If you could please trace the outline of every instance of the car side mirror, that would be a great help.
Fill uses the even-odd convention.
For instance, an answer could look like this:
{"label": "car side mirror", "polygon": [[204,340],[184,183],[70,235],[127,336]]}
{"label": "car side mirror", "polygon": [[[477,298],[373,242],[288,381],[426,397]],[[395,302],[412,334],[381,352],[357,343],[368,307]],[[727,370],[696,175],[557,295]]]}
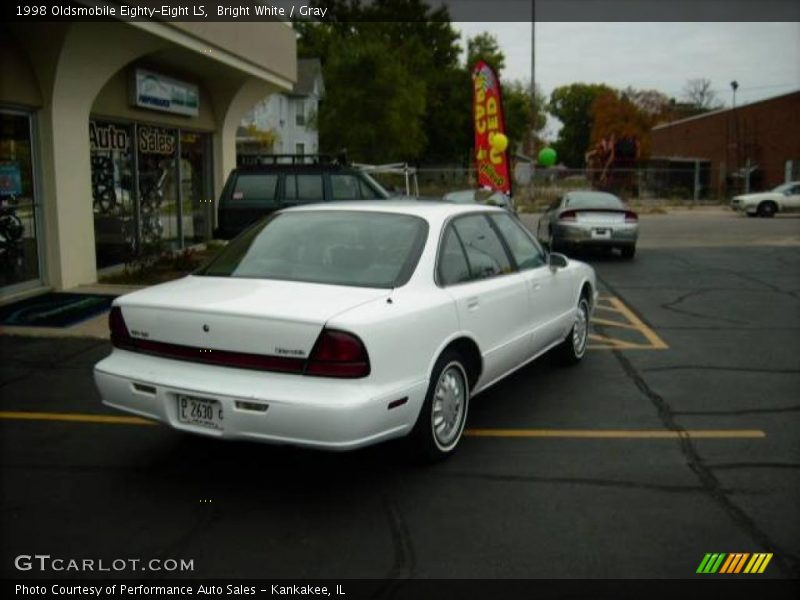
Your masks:
{"label": "car side mirror", "polygon": [[559,269],[567,267],[568,263],[568,259],[565,255],[558,253],[550,253],[548,256],[548,265],[553,272]]}

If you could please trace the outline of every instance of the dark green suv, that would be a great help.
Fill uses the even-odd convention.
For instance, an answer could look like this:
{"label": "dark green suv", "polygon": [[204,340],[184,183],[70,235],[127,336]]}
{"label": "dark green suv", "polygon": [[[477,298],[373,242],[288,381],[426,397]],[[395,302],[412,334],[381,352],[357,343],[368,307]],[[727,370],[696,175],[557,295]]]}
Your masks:
{"label": "dark green suv", "polygon": [[386,199],[391,195],[366,173],[354,167],[335,161],[320,160],[312,163],[287,163],[275,162],[237,167],[229,175],[218,204],[218,228],[215,232],[215,238],[231,239],[257,220],[280,209],[303,204],[330,201],[342,201]]}

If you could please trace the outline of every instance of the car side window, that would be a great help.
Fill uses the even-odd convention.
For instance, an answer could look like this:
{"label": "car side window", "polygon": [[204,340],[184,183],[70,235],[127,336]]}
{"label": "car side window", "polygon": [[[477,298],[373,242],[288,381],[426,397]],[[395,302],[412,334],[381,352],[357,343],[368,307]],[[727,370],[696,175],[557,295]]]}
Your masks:
{"label": "car side window", "polygon": [[471,278],[475,280],[488,278],[513,271],[512,265],[500,239],[484,214],[478,214],[458,218],[452,223],[464,247],[469,265]]}
{"label": "car side window", "polygon": [[276,197],[278,176],[273,174],[253,173],[241,173],[237,175],[230,197],[230,202],[235,203],[250,203],[252,202],[271,205],[276,203]]}
{"label": "car side window", "polygon": [[490,218],[500,231],[508,246],[520,270],[525,270],[540,267],[546,263],[543,252],[532,240],[523,227],[517,220],[506,214],[493,214]]}
{"label": "car side window", "polygon": [[364,197],[361,192],[358,179],[354,175],[346,174],[330,174],[331,192],[331,200],[358,200]]}
{"label": "car side window", "polygon": [[302,174],[296,175],[290,174],[285,177],[285,197],[286,201],[303,202],[320,202],[324,200],[323,185],[323,179],[321,174]]}
{"label": "car side window", "polygon": [[468,281],[471,279],[470,269],[462,246],[451,224],[446,230],[443,237],[438,259],[437,271],[439,284],[445,286],[451,285]]}

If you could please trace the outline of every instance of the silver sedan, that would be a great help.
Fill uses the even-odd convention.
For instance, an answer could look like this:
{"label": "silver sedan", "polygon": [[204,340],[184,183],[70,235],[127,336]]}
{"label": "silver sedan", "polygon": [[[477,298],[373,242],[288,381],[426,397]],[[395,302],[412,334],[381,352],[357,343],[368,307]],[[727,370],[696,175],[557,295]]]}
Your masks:
{"label": "silver sedan", "polygon": [[537,227],[537,237],[544,243],[549,245],[551,251],[562,252],[588,247],[618,248],[624,258],[633,258],[638,238],[638,214],[633,211],[618,197],[610,193],[591,191],[571,191],[550,205],[539,220]]}

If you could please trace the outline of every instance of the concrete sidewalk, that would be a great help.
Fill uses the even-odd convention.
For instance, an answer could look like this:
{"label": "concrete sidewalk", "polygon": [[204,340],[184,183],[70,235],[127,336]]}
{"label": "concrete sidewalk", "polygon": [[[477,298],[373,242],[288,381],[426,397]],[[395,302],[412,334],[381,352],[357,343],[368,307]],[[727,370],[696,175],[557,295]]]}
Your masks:
{"label": "concrete sidewalk", "polygon": [[[67,327],[0,326],[0,335],[9,335],[35,337],[48,337],[63,338],[70,337],[104,339],[109,339],[108,322],[108,312],[103,312],[91,318]],[[83,294],[100,294],[121,295],[141,289],[146,286],[98,284],[92,284],[70,289],[64,292]]]}

